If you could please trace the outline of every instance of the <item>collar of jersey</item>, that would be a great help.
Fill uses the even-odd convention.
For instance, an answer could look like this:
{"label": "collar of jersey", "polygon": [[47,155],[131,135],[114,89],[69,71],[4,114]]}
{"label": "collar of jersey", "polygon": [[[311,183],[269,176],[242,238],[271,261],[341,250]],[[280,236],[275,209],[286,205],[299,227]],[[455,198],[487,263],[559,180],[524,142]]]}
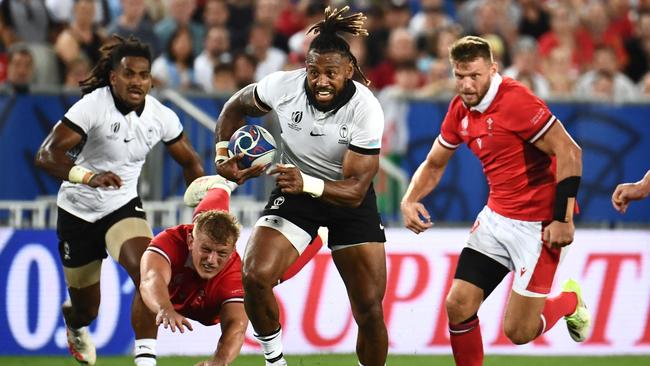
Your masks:
{"label": "collar of jersey", "polygon": [[322,112],[327,112],[332,111],[335,113],[344,105],[351,99],[356,91],[356,87],[352,80],[348,80],[344,88],[340,94],[336,98],[332,103],[325,107],[321,107],[317,102],[308,87],[307,79],[305,77],[304,88],[305,92],[307,96],[309,102],[313,107]]}
{"label": "collar of jersey", "polygon": [[483,114],[487,110],[495,98],[499,87],[502,81],[502,78],[499,73],[495,73],[491,80],[490,86],[488,90],[483,98],[479,104],[470,108],[471,111],[477,111]]}
{"label": "collar of jersey", "polygon": [[112,88],[109,87],[111,94],[113,98],[115,107],[117,108],[119,112],[126,116],[127,115],[132,111],[135,111],[138,116],[139,117],[140,117],[143,111],[145,106],[145,102],[143,101],[141,105],[134,109],[130,107],[125,103],[113,92]]}

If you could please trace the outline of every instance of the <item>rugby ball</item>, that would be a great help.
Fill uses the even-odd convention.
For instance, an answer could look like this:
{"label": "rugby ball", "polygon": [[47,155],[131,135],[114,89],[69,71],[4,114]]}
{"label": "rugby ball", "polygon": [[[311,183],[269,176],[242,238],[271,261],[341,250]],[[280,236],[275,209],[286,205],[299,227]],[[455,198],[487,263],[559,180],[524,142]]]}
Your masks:
{"label": "rugby ball", "polygon": [[241,168],[248,168],[252,166],[262,165],[265,166],[273,162],[276,151],[276,143],[271,133],[262,127],[255,125],[245,125],[237,130],[231,137],[229,141],[228,150],[231,157],[243,153],[244,155],[239,162]]}

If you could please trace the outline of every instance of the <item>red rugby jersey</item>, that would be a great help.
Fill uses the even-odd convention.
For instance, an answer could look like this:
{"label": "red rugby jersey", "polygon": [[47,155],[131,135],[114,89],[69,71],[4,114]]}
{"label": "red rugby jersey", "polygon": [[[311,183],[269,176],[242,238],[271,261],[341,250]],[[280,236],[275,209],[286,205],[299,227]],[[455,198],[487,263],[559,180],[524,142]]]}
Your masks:
{"label": "red rugby jersey", "polygon": [[171,265],[172,275],[168,288],[171,302],[178,313],[186,317],[200,322],[205,325],[212,325],[220,322],[219,316],[222,305],[229,302],[243,302],[244,291],[243,290],[241,270],[242,264],[238,254],[235,250],[228,261],[220,272],[210,280],[200,278],[191,265],[191,259],[187,242],[188,234],[193,230],[194,224],[185,224],[170,228],[158,234],[152,241],[147,250],[153,251],[165,257]]}
{"label": "red rugby jersey", "polygon": [[479,105],[468,109],[459,96],[454,97],[444,120],[437,140],[443,146],[450,149],[455,149],[465,142],[481,162],[489,187],[488,207],[506,217],[526,221],[544,221],[552,219],[556,184],[555,159],[538,149],[533,145],[552,125],[556,119],[544,102],[537,97],[522,84],[510,78],[496,74],[493,78],[489,90]]}

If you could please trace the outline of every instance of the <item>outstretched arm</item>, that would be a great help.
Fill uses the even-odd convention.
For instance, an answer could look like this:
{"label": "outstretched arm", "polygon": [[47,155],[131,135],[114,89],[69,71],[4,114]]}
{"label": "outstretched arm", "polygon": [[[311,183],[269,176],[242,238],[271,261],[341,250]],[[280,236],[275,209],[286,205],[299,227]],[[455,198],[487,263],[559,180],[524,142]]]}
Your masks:
{"label": "outstretched arm", "polygon": [[612,196],[612,203],[615,209],[621,213],[625,213],[631,201],[644,199],[650,195],[650,169],[642,179],[634,183],[624,183],[617,186]]}
{"label": "outstretched arm", "polygon": [[560,247],[570,244],[573,240],[575,228],[573,221],[573,215],[579,183],[582,173],[582,166],[581,149],[564,128],[560,121],[556,121],[550,129],[538,140],[533,144],[548,155],[556,157],[556,176],[557,186],[553,221],[544,229],[544,240],[547,246]]}
{"label": "outstretched arm", "polygon": [[109,171],[105,172],[94,172],[80,166],[76,166],[66,153],[82,142],[82,135],[62,122],[58,122],[45,139],[36,154],[35,161],[35,165],[44,170],[51,175],[62,180],[69,180],[70,182],[86,184],[92,187],[112,187],[119,188],[122,184],[121,178],[115,174]]}
{"label": "outstretched arm", "polygon": [[420,165],[414,174],[401,202],[401,209],[404,219],[405,226],[412,231],[417,234],[421,233],[433,225],[428,212],[424,206],[420,201],[434,189],[438,184],[442,176],[451,157],[455,151],[445,147],[436,139],[424,162]]}
{"label": "outstretched arm", "polygon": [[170,283],[172,271],[169,262],[160,254],[148,250],[143,254],[140,265],[141,275],[141,280],[139,289],[144,302],[149,309],[156,314],[156,325],[163,324],[164,328],[170,327],[173,333],[178,328],[181,333],[184,333],[183,325],[192,331],[191,323],[184,317],[176,312],[170,300],[168,285]]}

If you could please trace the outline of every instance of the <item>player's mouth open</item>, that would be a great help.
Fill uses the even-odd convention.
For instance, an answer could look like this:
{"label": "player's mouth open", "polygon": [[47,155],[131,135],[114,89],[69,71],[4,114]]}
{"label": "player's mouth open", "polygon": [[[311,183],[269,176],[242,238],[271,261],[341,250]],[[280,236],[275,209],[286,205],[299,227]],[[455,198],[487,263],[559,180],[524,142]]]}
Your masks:
{"label": "player's mouth open", "polygon": [[322,101],[326,101],[332,99],[334,95],[332,91],[328,90],[318,90],[315,94],[317,100]]}
{"label": "player's mouth open", "polygon": [[139,97],[143,94],[141,90],[135,89],[129,89],[128,92],[130,96],[135,97]]}

